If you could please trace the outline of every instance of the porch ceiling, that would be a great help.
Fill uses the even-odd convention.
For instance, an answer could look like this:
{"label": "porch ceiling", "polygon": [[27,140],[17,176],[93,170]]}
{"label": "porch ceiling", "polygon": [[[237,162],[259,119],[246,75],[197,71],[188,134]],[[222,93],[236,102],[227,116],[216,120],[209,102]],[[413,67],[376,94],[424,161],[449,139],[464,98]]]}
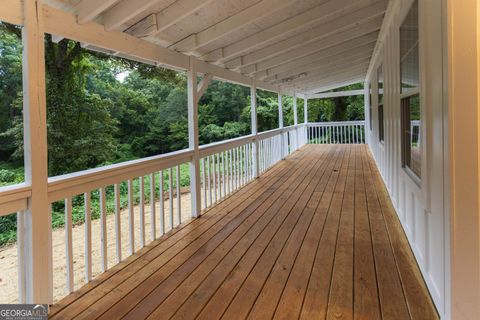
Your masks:
{"label": "porch ceiling", "polygon": [[197,57],[201,60],[226,68],[274,85],[285,91],[302,93],[319,91],[336,84],[355,81],[363,81],[367,72],[369,61],[373,53],[389,0],[161,0],[45,0],[48,5],[73,13],[77,16],[78,23],[83,24],[93,21],[103,25],[107,31],[121,31],[172,50]]}

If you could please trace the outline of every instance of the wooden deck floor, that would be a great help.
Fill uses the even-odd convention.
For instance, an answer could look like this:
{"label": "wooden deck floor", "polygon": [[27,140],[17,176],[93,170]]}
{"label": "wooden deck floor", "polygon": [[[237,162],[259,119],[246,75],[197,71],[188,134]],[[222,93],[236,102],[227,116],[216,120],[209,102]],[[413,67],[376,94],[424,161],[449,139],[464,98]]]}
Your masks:
{"label": "wooden deck floor", "polygon": [[308,145],[274,167],[261,177],[212,209],[200,218],[184,224],[121,263],[53,306],[50,315],[51,319],[192,319],[242,319],[246,318],[265,319],[438,319],[437,315],[375,165],[366,146],[326,145]]}

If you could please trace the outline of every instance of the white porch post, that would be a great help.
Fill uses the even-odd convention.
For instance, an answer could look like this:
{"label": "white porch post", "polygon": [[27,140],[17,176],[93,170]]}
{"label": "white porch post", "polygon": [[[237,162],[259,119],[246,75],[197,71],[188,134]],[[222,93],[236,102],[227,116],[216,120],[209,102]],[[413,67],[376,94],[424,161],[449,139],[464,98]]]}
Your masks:
{"label": "white porch post", "polygon": [[251,133],[255,138],[252,149],[253,173],[254,178],[257,178],[259,175],[259,163],[258,144],[257,113],[256,84],[254,79],[251,88]]}
{"label": "white porch post", "polygon": [[194,218],[199,216],[201,212],[201,195],[199,155],[198,122],[198,100],[199,100],[197,88],[197,75],[196,60],[194,57],[190,57],[190,65],[187,82],[188,82],[188,122],[189,144],[189,149],[194,151],[193,157],[190,163],[190,179],[191,201],[191,213]]}
{"label": "white porch post", "polygon": [[[279,123],[279,127],[280,129],[284,127],[283,118],[283,108],[282,97],[281,93],[278,93],[278,109]],[[281,137],[281,151],[282,159],[286,158],[285,157],[285,136],[282,132]]]}
{"label": "white porch post", "polygon": [[23,54],[23,74],[24,134],[25,182],[31,186],[32,192],[25,215],[23,228],[25,232],[25,247],[23,259],[23,270],[25,277],[26,303],[53,303],[53,291],[52,286],[53,280],[52,267],[51,218],[48,197],[48,173],[46,107],[45,82],[44,36],[41,6],[40,0],[23,1],[24,9],[24,26],[22,30]]}
{"label": "white porch post", "polygon": [[370,86],[369,82],[365,81],[364,84],[364,114],[367,115],[363,118],[365,118],[364,125],[364,133],[365,143],[367,144],[369,143],[368,138],[369,140],[369,126],[371,114],[370,113],[370,103],[371,105],[370,98]]}
{"label": "white porch post", "polygon": [[305,135],[304,144],[308,144],[309,143],[309,139],[308,132],[309,134],[308,121],[308,98],[306,94],[304,97],[304,118],[305,128],[304,133]]}
{"label": "white porch post", "polygon": [[294,148],[295,150],[298,149],[299,145],[298,132],[298,123],[297,104],[297,97],[296,92],[293,96],[293,114],[294,118],[295,134],[295,139]]}
{"label": "white porch post", "polygon": [[308,100],[307,96],[305,96],[304,101],[304,123],[307,124],[308,124]]}

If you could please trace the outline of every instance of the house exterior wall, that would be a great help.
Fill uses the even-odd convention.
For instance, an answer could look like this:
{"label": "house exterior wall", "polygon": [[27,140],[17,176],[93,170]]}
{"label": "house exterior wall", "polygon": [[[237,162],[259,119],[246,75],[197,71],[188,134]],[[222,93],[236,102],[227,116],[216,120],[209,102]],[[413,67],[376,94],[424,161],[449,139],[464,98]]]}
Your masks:
{"label": "house exterior wall", "polygon": [[452,290],[451,309],[452,319],[480,319],[480,313],[480,154],[480,111],[479,107],[480,93],[480,47],[480,0],[449,0],[446,5],[447,21],[447,39],[446,44],[448,55],[448,73],[446,87],[448,91],[449,163],[450,188],[451,236],[451,284]]}
{"label": "house exterior wall", "polygon": [[[397,0],[390,3],[384,23],[383,30],[368,72],[367,79],[372,91],[372,114],[366,117],[372,117],[372,130],[367,129],[369,145],[383,178],[420,268],[439,313],[445,319],[450,318],[449,269],[448,207],[445,201],[446,170],[445,151],[447,147],[445,140],[446,131],[445,122],[445,100],[443,87],[444,71],[443,29],[444,23],[442,1],[419,0],[419,45],[420,67],[420,90],[422,129],[421,166],[421,180],[414,179],[410,173],[402,166],[401,133],[400,50],[400,27],[414,1],[410,0]],[[377,70],[378,66],[383,66],[384,122],[384,143],[379,142],[378,100]]]}

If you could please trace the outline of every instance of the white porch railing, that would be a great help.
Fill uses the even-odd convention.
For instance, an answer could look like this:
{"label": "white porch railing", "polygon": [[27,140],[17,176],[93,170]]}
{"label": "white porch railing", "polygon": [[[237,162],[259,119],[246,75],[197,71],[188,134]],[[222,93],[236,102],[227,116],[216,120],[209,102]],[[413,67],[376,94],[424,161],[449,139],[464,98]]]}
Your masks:
{"label": "white porch railing", "polygon": [[314,123],[307,123],[308,143],[313,144],[365,144],[365,121],[348,121],[346,122],[336,122]]}
{"label": "white porch railing", "polygon": [[[61,257],[66,265],[65,294],[79,288],[74,275],[78,276],[78,268],[82,268],[82,283],[87,283],[95,277],[94,267],[102,272],[110,268],[163,234],[169,229],[174,228],[184,222],[185,216],[182,212],[182,197],[189,197],[181,189],[182,172],[189,175],[189,170],[182,170],[182,165],[190,163],[195,155],[193,150],[183,150],[171,153],[54,177],[48,179],[48,199],[51,204],[64,209],[65,229],[64,235],[65,255]],[[306,125],[296,125],[202,146],[199,151],[201,177],[202,209],[205,210],[256,178],[254,166],[258,163],[258,172],[262,173],[286,156],[307,143]],[[31,195],[31,187],[26,184],[0,188],[0,216],[17,213],[18,283],[18,302],[26,302],[25,268],[23,260],[28,251],[24,244],[24,212]],[[74,258],[72,235],[74,231],[72,217],[74,209],[78,211],[80,206],[85,221],[84,228],[83,258]],[[100,213],[100,266],[95,266],[92,257],[92,246],[98,245],[92,242],[92,214],[93,210]],[[122,209],[121,188],[126,189],[127,199],[126,207]],[[114,241],[114,256],[108,257],[113,253],[107,249],[109,241]],[[92,195],[99,198],[98,206],[93,208]],[[122,222],[121,213],[126,211],[128,219]],[[54,260],[50,241],[50,265]],[[113,219],[107,219],[107,211],[112,211]],[[113,203],[113,207],[108,210],[107,205]],[[53,276],[62,277],[61,273]],[[108,222],[115,225],[109,227]],[[259,150],[255,155],[254,149]],[[53,297],[53,283],[51,287]]]}
{"label": "white porch railing", "polygon": [[[259,174],[263,173],[280,160],[306,143],[305,136],[305,125],[295,126],[272,130],[260,133],[256,136],[252,135],[206,145],[200,147],[200,151],[201,163],[200,162],[202,184],[201,188],[202,194],[202,209],[208,208],[245,185],[255,178],[255,164],[258,160]],[[258,159],[254,159],[254,145],[258,143]]]}

